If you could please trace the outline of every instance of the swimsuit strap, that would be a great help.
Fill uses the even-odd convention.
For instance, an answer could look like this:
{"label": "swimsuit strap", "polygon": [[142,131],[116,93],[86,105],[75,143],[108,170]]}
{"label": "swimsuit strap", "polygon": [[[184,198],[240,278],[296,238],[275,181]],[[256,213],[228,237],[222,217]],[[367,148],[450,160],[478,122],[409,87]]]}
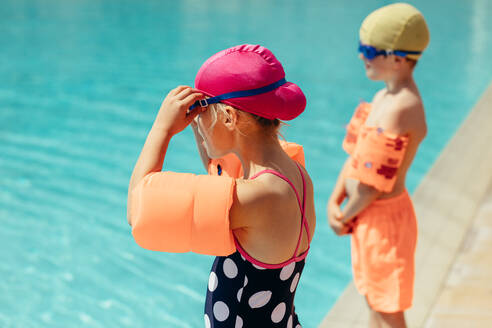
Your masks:
{"label": "swimsuit strap", "polygon": [[254,179],[261,175],[269,173],[277,176],[287,182],[291,187],[294,191],[298,202],[298,204],[301,210],[301,213],[303,213],[303,207],[297,190],[291,181],[285,176],[277,171],[268,169],[261,171],[256,174],[249,179]]}
{"label": "swimsuit strap", "polygon": [[307,220],[305,216],[306,198],[306,185],[305,178],[300,165],[296,162],[295,163],[298,168],[302,179],[303,185],[303,200],[302,209],[303,221],[303,225],[305,226],[308,239],[308,243],[311,240],[309,230],[309,226]]}
{"label": "swimsuit strap", "polygon": [[302,215],[301,229],[298,241],[294,255],[295,257],[299,248],[302,236],[302,227],[303,225],[306,230],[306,231],[308,239],[308,250],[309,248],[310,241],[309,226],[307,220],[305,216],[306,191],[306,184],[304,175],[300,166],[296,161],[295,163],[297,166],[301,176],[303,185],[303,197],[301,213]]}
{"label": "swimsuit strap", "polygon": [[[297,190],[291,181],[285,176],[279,172],[274,170],[267,169],[259,172],[252,176],[250,179],[254,179],[261,175],[269,173],[277,176],[287,182],[291,187],[294,191],[296,196],[301,213],[302,217],[300,232],[296,247],[292,259],[295,259],[297,256],[297,252],[299,248],[302,237],[302,231],[303,225],[306,230],[308,238],[308,244],[310,239],[309,228],[305,215],[305,209],[306,195],[305,197],[306,187],[305,178],[301,168],[299,164],[296,161],[295,163],[297,166],[301,176],[303,185],[303,196],[302,203],[299,194]],[[309,251],[309,244],[308,249]]]}

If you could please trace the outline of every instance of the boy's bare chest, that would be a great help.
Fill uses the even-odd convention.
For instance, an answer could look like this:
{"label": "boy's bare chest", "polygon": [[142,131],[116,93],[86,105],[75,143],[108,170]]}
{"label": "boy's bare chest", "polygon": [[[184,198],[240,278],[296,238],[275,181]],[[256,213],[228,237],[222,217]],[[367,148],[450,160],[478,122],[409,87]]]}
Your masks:
{"label": "boy's bare chest", "polygon": [[381,99],[372,103],[371,106],[371,110],[365,123],[367,126],[384,127],[386,122],[389,118],[394,109],[394,103],[395,99],[391,98]]}

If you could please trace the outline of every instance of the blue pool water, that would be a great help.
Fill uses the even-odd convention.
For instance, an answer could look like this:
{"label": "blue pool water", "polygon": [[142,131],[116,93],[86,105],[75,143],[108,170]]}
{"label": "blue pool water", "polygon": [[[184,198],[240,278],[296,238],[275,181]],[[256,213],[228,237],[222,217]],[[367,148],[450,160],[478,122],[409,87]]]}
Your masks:
{"label": "blue pool water", "polygon": [[[202,327],[204,299],[212,257],[189,254],[162,254],[143,250],[133,242],[126,220],[126,188],[132,168],[159,106],[167,91],[179,84],[192,84],[196,71],[204,60],[219,50],[242,43],[260,43],[270,48],[284,64],[288,80],[298,82],[308,97],[307,111],[283,131],[288,139],[305,145],[307,165],[315,184],[318,227],[306,268],[299,287],[296,306],[304,327],[316,327],[351,278],[348,239],[334,237],[326,223],[325,204],[345,156],[340,147],[346,123],[360,98],[369,99],[382,84],[368,81],[355,52],[359,23],[371,10],[390,1],[368,1],[353,3],[344,0],[276,1],[220,1],[216,0],[152,1],[109,0],[39,1],[2,0],[0,6],[0,223],[0,327]],[[492,26],[492,4],[489,0],[412,1],[428,19],[431,35],[430,47],[415,71],[428,114],[429,133],[409,174],[408,189],[414,189],[491,80]],[[173,139],[165,165],[166,169],[203,173],[190,130]]]}

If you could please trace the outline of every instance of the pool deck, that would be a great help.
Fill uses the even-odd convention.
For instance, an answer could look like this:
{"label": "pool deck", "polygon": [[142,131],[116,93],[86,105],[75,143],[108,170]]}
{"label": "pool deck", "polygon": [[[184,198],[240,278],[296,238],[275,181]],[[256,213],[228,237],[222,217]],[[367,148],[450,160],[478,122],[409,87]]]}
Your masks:
{"label": "pool deck", "polygon": [[[419,223],[419,237],[416,254],[416,272],[413,307],[406,313],[408,327],[415,328],[491,327],[492,317],[492,234],[492,147],[490,143],[492,139],[492,83],[487,89],[416,190],[412,196]],[[357,293],[352,281],[337,301],[318,328],[357,328],[368,327],[368,311],[364,299]]]}

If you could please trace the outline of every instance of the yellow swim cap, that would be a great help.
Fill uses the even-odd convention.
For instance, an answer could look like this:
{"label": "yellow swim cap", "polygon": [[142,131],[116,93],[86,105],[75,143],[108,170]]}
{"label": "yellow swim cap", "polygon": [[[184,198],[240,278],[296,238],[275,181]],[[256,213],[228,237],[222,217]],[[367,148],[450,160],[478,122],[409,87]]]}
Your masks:
{"label": "yellow swim cap", "polygon": [[[372,46],[381,50],[423,51],[427,46],[429,42],[429,31],[423,15],[414,7],[406,3],[396,3],[379,8],[366,17],[361,26],[359,33],[361,43]],[[417,60],[420,58],[421,54],[408,54],[406,58]]]}

